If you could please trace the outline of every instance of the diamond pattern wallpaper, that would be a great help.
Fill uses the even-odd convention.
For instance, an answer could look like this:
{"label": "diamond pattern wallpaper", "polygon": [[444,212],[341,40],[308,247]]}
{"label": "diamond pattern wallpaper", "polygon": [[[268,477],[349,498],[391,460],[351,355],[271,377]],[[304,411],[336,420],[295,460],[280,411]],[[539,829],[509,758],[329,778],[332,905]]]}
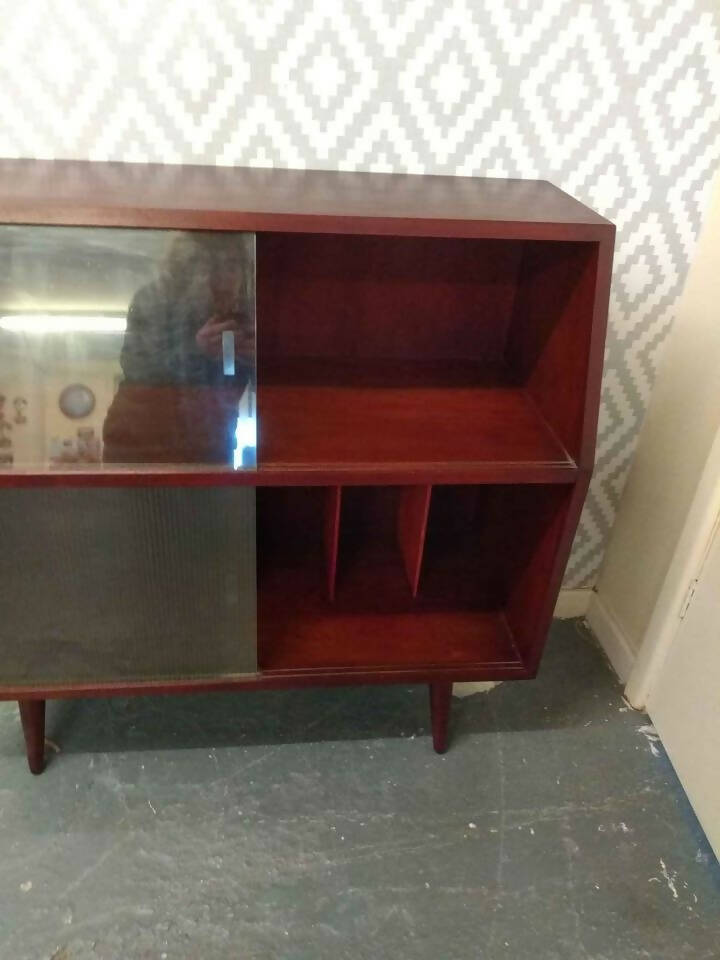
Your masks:
{"label": "diamond pattern wallpaper", "polygon": [[546,178],[616,221],[618,232],[596,472],[564,585],[592,585],[628,469],[662,345],[672,323],[720,152],[720,9],[715,0],[331,0],[65,0],[0,0],[0,155],[260,165]]}

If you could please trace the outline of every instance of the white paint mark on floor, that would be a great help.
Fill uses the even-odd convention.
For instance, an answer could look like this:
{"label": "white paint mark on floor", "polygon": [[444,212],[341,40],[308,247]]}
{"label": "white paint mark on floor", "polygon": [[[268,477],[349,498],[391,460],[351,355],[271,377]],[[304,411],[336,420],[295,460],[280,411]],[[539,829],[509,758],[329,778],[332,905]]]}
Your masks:
{"label": "white paint mark on floor", "polygon": [[638,727],[638,732],[644,736],[648,743],[650,750],[654,757],[658,758],[661,754],[656,744],[660,742],[660,739],[654,726],[649,724]]}
{"label": "white paint mark on floor", "polygon": [[30,891],[33,885],[31,880],[21,882],[20,886],[20,890],[25,893]]}
{"label": "white paint mark on floor", "polygon": [[666,881],[668,887],[673,895],[673,899],[677,899],[679,897],[675,882],[678,874],[674,871],[671,875],[663,859],[661,857],[660,862],[662,875]]}
{"label": "white paint mark on floor", "polygon": [[610,831],[614,833],[620,832],[624,834],[632,833],[632,829],[628,827],[624,821],[617,823],[611,823],[608,827],[604,824],[598,825],[597,830],[600,832]]}

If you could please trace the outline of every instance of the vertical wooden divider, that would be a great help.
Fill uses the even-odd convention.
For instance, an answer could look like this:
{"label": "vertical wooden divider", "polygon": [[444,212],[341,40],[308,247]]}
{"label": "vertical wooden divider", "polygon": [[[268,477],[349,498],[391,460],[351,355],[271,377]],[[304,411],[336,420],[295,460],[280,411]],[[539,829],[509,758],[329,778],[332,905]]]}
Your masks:
{"label": "vertical wooden divider", "polygon": [[427,525],[432,488],[430,484],[402,487],[400,494],[397,519],[397,534],[413,599],[417,596],[421,571]]}
{"label": "vertical wooden divider", "polygon": [[327,488],[326,493],[324,523],[324,541],[326,565],[326,578],[328,599],[334,602],[335,596],[341,507],[342,493],[342,486],[332,486]]}

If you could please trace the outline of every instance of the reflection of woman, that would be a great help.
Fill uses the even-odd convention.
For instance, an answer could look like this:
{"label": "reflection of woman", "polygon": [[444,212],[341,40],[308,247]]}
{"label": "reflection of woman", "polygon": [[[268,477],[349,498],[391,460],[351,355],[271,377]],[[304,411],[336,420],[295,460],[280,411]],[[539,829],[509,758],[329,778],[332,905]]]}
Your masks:
{"label": "reflection of woman", "polygon": [[250,278],[243,237],[232,234],[187,233],[176,236],[171,246],[160,279],[138,290],[129,308],[121,364],[126,382],[148,384],[169,384],[228,385],[222,362],[222,331],[232,331],[240,378],[246,379],[252,362],[253,334],[250,306]]}
{"label": "reflection of woman", "polygon": [[104,427],[104,461],[227,462],[232,459],[232,434],[237,414],[237,402],[252,373],[254,341],[252,314],[252,263],[244,235],[200,232],[175,235],[159,279],[138,290],[129,308],[121,359],[124,379],[111,406]]}

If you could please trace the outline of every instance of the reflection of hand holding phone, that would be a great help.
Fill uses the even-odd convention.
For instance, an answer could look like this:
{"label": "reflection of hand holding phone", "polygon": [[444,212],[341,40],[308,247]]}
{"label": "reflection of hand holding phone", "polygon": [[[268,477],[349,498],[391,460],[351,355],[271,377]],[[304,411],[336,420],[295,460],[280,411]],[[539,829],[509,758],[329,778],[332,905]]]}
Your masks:
{"label": "reflection of hand holding phone", "polygon": [[222,316],[214,315],[196,332],[196,344],[204,354],[218,360],[223,357],[223,334],[228,332],[233,334],[235,357],[239,359],[252,359],[254,351],[254,338],[246,323],[242,323],[243,318],[237,315],[233,316],[229,315]]}
{"label": "reflection of hand holding phone", "polygon": [[255,348],[253,332],[245,327],[241,327],[236,333],[234,339],[235,355],[236,359],[251,361],[254,359],[254,350]]}

